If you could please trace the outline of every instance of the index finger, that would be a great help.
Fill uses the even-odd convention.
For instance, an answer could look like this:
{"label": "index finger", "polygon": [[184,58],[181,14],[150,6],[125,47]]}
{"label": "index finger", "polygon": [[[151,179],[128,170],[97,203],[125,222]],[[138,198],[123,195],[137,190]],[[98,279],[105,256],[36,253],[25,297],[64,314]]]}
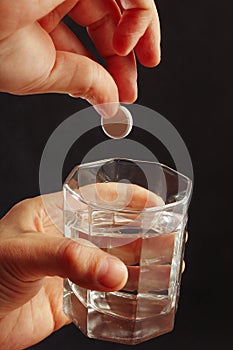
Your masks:
{"label": "index finger", "polygon": [[77,191],[81,197],[85,202],[90,202],[99,206],[103,208],[120,209],[125,209],[132,210],[141,211],[145,208],[150,208],[158,206],[163,206],[164,202],[162,198],[156,194],[138,185],[128,183],[114,182],[99,183],[87,185],[80,187]]}
{"label": "index finger", "polygon": [[121,18],[121,11],[114,0],[94,0],[96,1],[88,0],[84,1],[80,0],[73,9],[69,13],[73,20],[79,24],[87,28],[88,33],[96,48],[100,56],[105,60],[106,68],[111,75],[118,86],[119,94],[119,100],[126,103],[135,101],[137,94],[137,86],[136,82],[137,78],[137,74],[135,58],[133,52],[129,52],[128,54],[121,57],[117,54],[113,46],[113,37],[117,26]]}

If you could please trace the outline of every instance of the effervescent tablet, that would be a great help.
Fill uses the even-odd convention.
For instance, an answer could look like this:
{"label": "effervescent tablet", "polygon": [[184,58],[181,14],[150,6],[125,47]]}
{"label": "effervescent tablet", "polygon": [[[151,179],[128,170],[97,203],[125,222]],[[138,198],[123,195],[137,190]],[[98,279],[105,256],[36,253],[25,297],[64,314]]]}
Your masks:
{"label": "effervescent tablet", "polygon": [[122,106],[120,106],[117,112],[113,117],[109,118],[101,118],[101,122],[102,128],[105,134],[109,137],[113,139],[121,139],[125,137],[131,132],[133,124],[133,120],[132,116],[130,112],[126,107]]}

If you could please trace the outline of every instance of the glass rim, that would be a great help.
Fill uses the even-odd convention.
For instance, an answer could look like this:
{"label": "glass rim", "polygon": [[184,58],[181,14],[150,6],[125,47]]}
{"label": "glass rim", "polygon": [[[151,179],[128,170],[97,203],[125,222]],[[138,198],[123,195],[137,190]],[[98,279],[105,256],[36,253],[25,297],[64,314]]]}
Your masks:
{"label": "glass rim", "polygon": [[[189,177],[185,175],[162,163],[153,161],[141,160],[129,159],[131,158],[113,157],[115,158],[104,159],[86,163],[80,164],[74,167],[69,174],[63,184],[63,189],[66,188],[76,197],[83,203],[90,207],[92,207],[98,210],[105,210],[111,212],[133,213],[158,212],[169,209],[174,208],[180,205],[185,205],[189,202],[192,190],[192,181]],[[129,208],[131,209],[121,208],[115,209],[108,207],[103,207],[93,201],[89,201],[84,198],[78,193],[73,190],[68,184],[74,174],[78,169],[92,166],[107,162],[114,160],[125,160],[134,162],[152,164],[160,166],[163,168],[168,170],[175,174],[179,175],[182,179],[187,181],[187,186],[185,190],[185,197],[175,202],[170,203],[160,206],[156,206],[147,208],[145,207],[141,209],[135,209]]]}

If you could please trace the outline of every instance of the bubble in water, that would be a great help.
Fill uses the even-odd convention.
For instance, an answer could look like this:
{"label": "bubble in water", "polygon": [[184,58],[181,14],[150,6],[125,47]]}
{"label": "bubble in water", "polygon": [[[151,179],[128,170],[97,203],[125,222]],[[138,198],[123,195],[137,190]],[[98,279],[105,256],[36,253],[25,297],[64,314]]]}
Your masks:
{"label": "bubble in water", "polygon": [[181,221],[182,217],[178,214],[170,213],[166,211],[162,211],[164,212],[158,213],[156,214],[153,221],[153,228],[156,232],[161,233],[169,233],[174,232],[180,229]]}

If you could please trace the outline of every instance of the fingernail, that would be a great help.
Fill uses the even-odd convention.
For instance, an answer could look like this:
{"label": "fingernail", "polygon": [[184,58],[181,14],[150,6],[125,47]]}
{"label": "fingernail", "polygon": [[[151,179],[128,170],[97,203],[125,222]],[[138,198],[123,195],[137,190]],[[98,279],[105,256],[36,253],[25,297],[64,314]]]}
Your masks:
{"label": "fingernail", "polygon": [[112,257],[105,257],[101,262],[98,270],[97,277],[97,281],[104,287],[111,290],[116,290],[122,288],[125,284],[127,280],[128,274],[127,268],[126,267],[124,263],[117,259]]}
{"label": "fingernail", "polygon": [[94,105],[94,107],[96,110],[102,117],[107,119],[113,117],[117,112],[120,106],[118,102],[114,102],[110,103],[105,103],[97,105]]}

